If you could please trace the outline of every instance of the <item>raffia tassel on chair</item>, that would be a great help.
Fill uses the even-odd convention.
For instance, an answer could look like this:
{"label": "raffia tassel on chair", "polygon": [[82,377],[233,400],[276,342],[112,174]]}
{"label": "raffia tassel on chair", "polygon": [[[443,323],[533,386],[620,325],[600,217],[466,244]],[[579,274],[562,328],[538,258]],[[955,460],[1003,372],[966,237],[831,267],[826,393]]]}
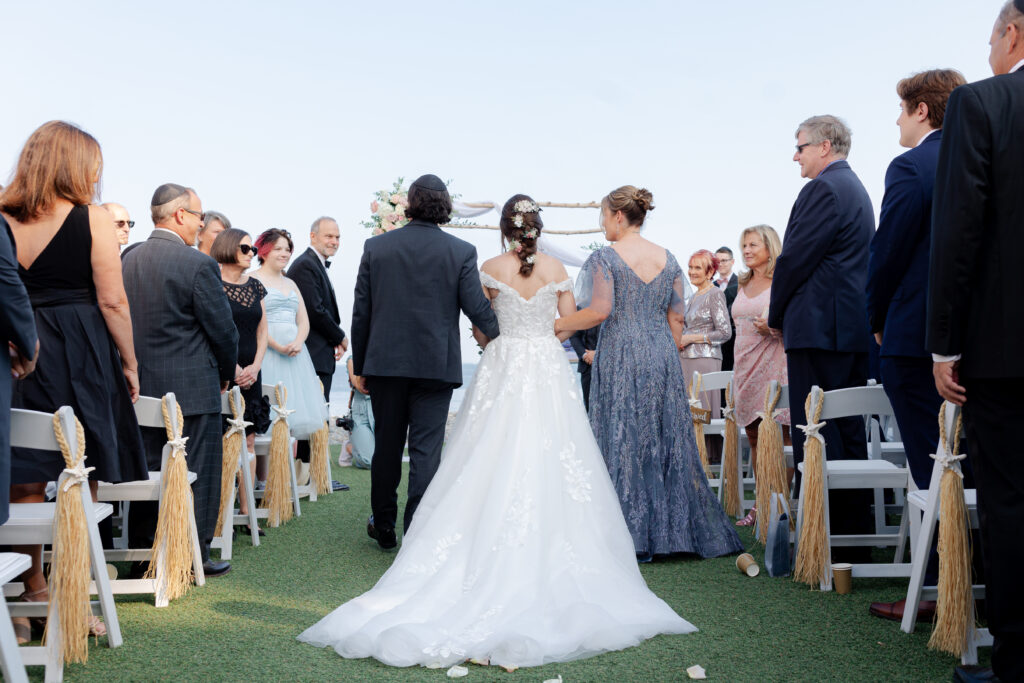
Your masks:
{"label": "raffia tassel on chair", "polygon": [[[89,618],[92,614],[89,599],[90,566],[89,535],[83,504],[81,486],[88,482],[88,474],[95,468],[85,468],[85,443],[84,430],[78,419],[74,419],[77,460],[73,454],[58,413],[53,418],[54,431],[66,466],[58,481],[53,550],[48,576],[49,599],[57,606],[62,653],[65,663],[86,663],[88,659]],[[50,623],[48,619],[43,641],[48,641]]]}
{"label": "raffia tassel on chair", "polygon": [[[174,401],[175,421],[171,416],[169,404],[171,399],[166,397],[162,402],[162,411],[168,442],[167,460],[162,469],[160,508],[150,562],[144,577],[148,579],[156,579],[164,585],[164,593],[170,601],[187,594],[193,582],[193,551],[189,515],[194,508],[193,495],[188,479],[188,467],[186,457],[186,443],[189,437],[182,437],[183,416],[180,406]],[[161,557],[163,564],[160,568]]]}
{"label": "raffia tassel on chair", "polygon": [[824,403],[823,392],[815,386],[805,401],[805,412],[809,425],[797,425],[805,434],[803,466],[803,519],[794,566],[794,580],[814,586],[831,585],[831,566],[825,510],[824,450],[825,442],[819,431],[827,423],[819,421]]}
{"label": "raffia tassel on chair", "polygon": [[[312,434],[310,440],[311,459],[310,468],[311,484],[315,489],[317,495],[325,495],[332,492],[329,462],[329,442],[330,436],[329,425],[326,421],[322,427]],[[323,385],[321,381],[320,386],[323,394]]]}
{"label": "raffia tassel on chair", "polygon": [[938,531],[938,551],[939,561],[938,592],[935,625],[927,647],[961,657],[974,634],[975,616],[973,599],[969,519],[964,496],[963,476],[959,462],[965,455],[957,455],[962,425],[962,418],[957,414],[952,448],[949,447],[945,416],[947,404],[943,403],[939,416],[940,434],[938,453],[932,456],[944,466],[940,484],[940,499],[941,520]]}
{"label": "raffia tassel on chair", "polygon": [[726,389],[726,405],[722,412],[725,421],[722,472],[725,484],[724,507],[727,514],[731,516],[738,517],[742,515],[740,493],[742,482],[738,479],[742,476],[738,473],[739,457],[738,428],[735,421],[735,403],[730,382]]}
{"label": "raffia tassel on chair", "polygon": [[[778,493],[784,496],[785,500],[789,500],[790,494],[781,428],[775,419],[779,413],[775,409],[781,395],[781,389],[777,382],[771,382],[766,390],[764,406],[764,410],[756,413],[761,419],[758,428],[757,447],[756,451],[757,457],[755,474],[756,490],[756,505],[758,510],[767,512],[770,508],[771,493]],[[762,544],[767,541],[768,524],[758,524],[758,539]]]}
{"label": "raffia tassel on chair", "polygon": [[689,401],[695,438],[699,456],[705,475],[711,477],[710,465],[703,425],[707,422],[710,412],[702,407],[700,396],[702,385],[702,379],[699,373],[695,372],[694,377],[690,384],[690,394]]}
{"label": "raffia tassel on chair", "polygon": [[231,494],[237,474],[243,445],[245,438],[245,429],[253,424],[244,420],[245,402],[238,388],[234,387],[229,394],[229,401],[233,417],[228,419],[229,427],[222,439],[222,477],[220,495],[220,506],[215,534],[219,536],[223,533],[222,525],[233,516],[233,511],[226,508],[233,507]]}
{"label": "raffia tassel on chair", "polygon": [[293,517],[293,511],[290,488],[291,476],[291,455],[288,415],[296,411],[286,408],[287,390],[280,383],[275,389],[276,404],[270,407],[274,415],[271,430],[271,442],[269,452],[269,467],[266,486],[261,506],[268,509],[268,525],[276,528]]}

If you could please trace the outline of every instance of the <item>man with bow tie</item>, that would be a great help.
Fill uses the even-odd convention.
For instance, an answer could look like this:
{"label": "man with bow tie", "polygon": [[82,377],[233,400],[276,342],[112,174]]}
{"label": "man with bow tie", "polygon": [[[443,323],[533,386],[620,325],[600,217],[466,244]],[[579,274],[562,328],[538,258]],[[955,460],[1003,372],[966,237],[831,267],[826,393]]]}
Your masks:
{"label": "man with bow tie", "polygon": [[[332,379],[336,366],[349,344],[341,325],[335,293],[327,272],[331,264],[326,260],[335,255],[339,247],[339,226],[333,218],[322,216],[312,223],[310,235],[311,246],[294,260],[286,273],[297,285],[303,298],[310,325],[309,334],[305,343],[318,376],[323,384],[325,400],[329,401]],[[309,446],[307,441],[299,441],[297,456],[304,463],[309,463]]]}

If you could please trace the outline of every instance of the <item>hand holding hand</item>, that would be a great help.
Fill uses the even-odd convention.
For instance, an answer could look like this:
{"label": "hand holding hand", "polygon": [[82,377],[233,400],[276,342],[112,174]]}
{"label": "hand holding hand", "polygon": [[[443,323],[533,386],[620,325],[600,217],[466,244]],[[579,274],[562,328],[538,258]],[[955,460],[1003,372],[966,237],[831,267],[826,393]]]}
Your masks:
{"label": "hand holding hand", "polygon": [[596,358],[596,350],[586,350],[583,356],[582,360],[589,365],[593,365],[593,363]]}
{"label": "hand holding hand", "polygon": [[948,362],[934,362],[933,367],[933,374],[937,391],[942,398],[958,406],[963,406],[966,401],[966,392],[964,387],[960,385],[958,373],[960,361],[952,361]]}

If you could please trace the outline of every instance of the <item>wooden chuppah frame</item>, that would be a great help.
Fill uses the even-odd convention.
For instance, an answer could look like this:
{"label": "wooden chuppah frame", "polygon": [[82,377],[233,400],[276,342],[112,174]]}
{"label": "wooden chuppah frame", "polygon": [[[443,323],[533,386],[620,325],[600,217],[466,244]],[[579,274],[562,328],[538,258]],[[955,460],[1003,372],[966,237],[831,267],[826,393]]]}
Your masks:
{"label": "wooden chuppah frame", "polygon": [[[601,204],[597,202],[575,203],[553,202],[536,202],[537,205],[543,208],[601,208]],[[545,228],[543,233],[548,234],[570,235],[587,234],[594,234],[603,232],[600,228],[573,230],[557,230]],[[500,226],[446,223],[441,226],[448,228],[471,229],[500,230]],[[477,209],[488,208],[500,211],[502,207],[492,202],[462,202],[464,206]]]}

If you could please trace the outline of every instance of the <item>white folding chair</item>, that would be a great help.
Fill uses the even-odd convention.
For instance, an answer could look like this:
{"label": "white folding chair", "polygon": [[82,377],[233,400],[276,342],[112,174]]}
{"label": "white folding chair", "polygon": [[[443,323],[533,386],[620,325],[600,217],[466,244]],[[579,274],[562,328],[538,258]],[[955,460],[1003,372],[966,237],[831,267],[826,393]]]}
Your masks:
{"label": "white folding chair", "polygon": [[[291,454],[291,450],[296,440],[292,437],[289,442],[290,482],[294,513],[297,518],[301,515],[300,495],[309,496],[311,501],[316,501],[315,487],[311,483],[300,488],[297,483],[297,477],[295,465],[295,459]],[[269,456],[271,439],[270,432],[266,434],[256,436],[254,447],[256,457]],[[262,385],[263,394],[270,401],[272,406],[277,406],[276,387],[284,387],[283,382],[276,385]],[[255,497],[263,499],[263,491],[255,491]]]}
{"label": "white folding chair", "polygon": [[[897,546],[893,563],[858,563],[853,565],[853,577],[880,577],[909,576],[911,567],[902,561],[907,539],[907,515],[902,515],[901,524],[896,528],[886,524],[883,491],[887,489],[907,489],[910,484],[910,471],[878,456],[877,430],[869,443],[867,460],[827,460],[828,442],[824,445],[822,458],[827,551],[831,557],[831,546]],[[849,388],[825,392],[816,386],[811,389],[812,405],[816,405],[818,395],[824,396],[820,422],[847,417],[862,417],[874,415],[892,415],[892,407],[881,385]],[[832,535],[829,516],[829,489],[874,489],[875,534]],[[799,540],[803,522],[805,485],[799,491],[794,556]],[[821,589],[831,590],[831,571]],[[797,465],[800,472],[804,472],[804,462]]]}
{"label": "white folding chair", "polygon": [[[703,374],[695,370],[692,379],[694,386],[701,384],[702,392],[723,391],[732,385],[732,371],[722,371]],[[724,464],[724,462],[710,465],[712,475],[709,479],[709,485],[716,489],[719,501],[724,501],[724,479],[722,475]],[[724,442],[726,423],[725,418],[712,418],[709,423],[704,426],[704,436],[717,435],[722,437]],[[742,469],[741,458],[737,459],[739,481],[742,480]]]}
{"label": "white folding chair", "polygon": [[[901,630],[907,633],[914,632],[919,603],[924,599],[933,600],[937,597],[937,586],[924,586],[924,577],[937,524],[940,518],[940,483],[944,470],[943,464],[936,458],[928,489],[909,492],[907,498],[908,514],[910,518],[912,567],[901,626]],[[977,648],[981,646],[991,646],[993,641],[988,629],[975,629],[973,638],[968,641],[968,647],[961,659],[964,665],[977,664]],[[977,489],[964,489],[964,497],[972,529],[978,528]],[[945,406],[945,433],[952,438],[961,408],[947,402]],[[985,585],[973,584],[972,589],[975,600],[985,598]],[[944,445],[940,443],[940,449],[944,449]]]}
{"label": "white folding chair", "polygon": [[[22,655],[18,646],[6,600],[0,600],[0,664],[4,679],[10,683],[27,683],[28,679]],[[31,559],[28,555],[13,553],[0,553],[0,585],[5,584],[13,580],[31,567]]]}
{"label": "white folding chair", "polygon": [[[239,456],[239,472],[242,479],[240,486],[231,486],[229,499],[225,508],[230,514],[231,519],[225,520],[220,534],[211,541],[211,548],[219,548],[222,561],[231,559],[235,524],[247,524],[250,530],[252,546],[260,546],[257,518],[267,516],[268,510],[257,510],[253,479],[249,464],[255,457],[255,453],[249,453],[243,433],[242,446]],[[222,413],[232,419],[233,415],[230,400],[231,396],[235,396],[236,405],[241,405],[241,394],[239,386],[234,386],[230,392],[222,395]],[[235,508],[236,492],[246,500],[247,514],[242,514]]]}
{"label": "white folding chair", "polygon": [[[79,487],[88,530],[91,573],[90,593],[97,595],[98,600],[90,603],[91,613],[104,616],[109,648],[119,647],[123,641],[99,533],[98,522],[113,514],[113,507],[108,503],[92,501],[88,486]],[[0,529],[0,545],[52,545],[55,537],[54,525],[57,503],[37,503],[11,504],[9,519]],[[46,667],[46,681],[60,681],[64,672],[56,602],[11,602],[6,606],[12,616],[47,617],[50,631],[47,645],[38,647],[21,647],[20,652],[24,665],[41,665]],[[54,432],[52,414],[18,409],[11,409],[11,446],[52,451],[61,451]],[[57,411],[65,434],[76,434],[75,417],[71,408],[64,406]],[[9,582],[2,587],[6,597],[16,597],[25,590],[21,582]],[[73,438],[66,441],[77,460],[77,441]],[[68,475],[62,474],[58,482],[58,496],[63,495],[62,486]]]}
{"label": "white folding chair", "polygon": [[[163,514],[162,503],[162,478],[171,454],[170,444],[165,444],[162,451],[160,472],[150,472],[147,480],[111,484],[100,481],[98,488],[98,497],[100,501],[121,502],[123,510],[121,525],[122,532],[118,548],[105,551],[106,558],[111,561],[146,561],[152,559],[152,548],[128,548],[128,512],[132,501],[158,501],[159,514]],[[155,579],[114,579],[111,583],[116,594],[154,594],[156,607],[164,607],[170,604],[165,592],[164,571],[164,556],[162,550],[158,548],[156,574]],[[167,411],[173,426],[177,427],[177,403],[173,393],[168,393],[162,399],[141,396],[134,406],[139,426],[164,429],[163,406],[167,405]],[[206,584],[194,510],[194,506],[188,506],[187,513],[193,551],[193,568],[195,584],[200,587]],[[189,471],[188,480],[190,485],[197,481],[196,473]]]}

